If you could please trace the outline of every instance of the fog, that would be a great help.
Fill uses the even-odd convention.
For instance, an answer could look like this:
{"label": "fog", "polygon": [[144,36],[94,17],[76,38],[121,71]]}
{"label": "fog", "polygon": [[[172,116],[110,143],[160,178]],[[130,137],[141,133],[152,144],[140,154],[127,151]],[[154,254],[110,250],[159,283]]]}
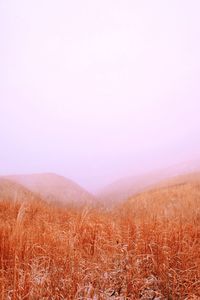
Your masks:
{"label": "fog", "polygon": [[70,178],[89,190],[94,191],[121,177],[137,174],[172,165],[178,162],[199,158],[200,148],[200,21],[199,17],[200,1],[169,0],[165,1],[104,0],[98,1],[93,0],[77,1],[61,0],[57,1],[49,0],[0,0],[0,140],[0,175],[8,174],[46,172],[54,172]]}

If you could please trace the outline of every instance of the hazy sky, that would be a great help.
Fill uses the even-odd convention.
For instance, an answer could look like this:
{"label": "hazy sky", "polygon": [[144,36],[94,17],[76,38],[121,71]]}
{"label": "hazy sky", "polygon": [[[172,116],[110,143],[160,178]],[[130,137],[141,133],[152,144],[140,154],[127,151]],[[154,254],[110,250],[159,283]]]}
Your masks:
{"label": "hazy sky", "polygon": [[70,0],[0,0],[0,164],[0,174],[27,173],[49,171],[59,173],[76,181],[90,190],[94,190],[120,177],[172,164],[176,162],[200,156],[200,4],[200,0],[148,0],[144,1],[140,0]]}

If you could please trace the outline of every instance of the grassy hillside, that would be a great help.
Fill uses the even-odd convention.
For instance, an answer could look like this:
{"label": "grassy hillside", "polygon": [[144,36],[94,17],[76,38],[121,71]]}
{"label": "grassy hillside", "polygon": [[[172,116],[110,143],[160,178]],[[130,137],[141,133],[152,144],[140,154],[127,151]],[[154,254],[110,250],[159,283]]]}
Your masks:
{"label": "grassy hillside", "polygon": [[200,299],[200,293],[200,187],[199,182],[176,185],[146,192],[130,199],[125,203],[112,209],[84,207],[80,208],[68,207],[62,208],[34,199],[24,206],[23,202],[4,200],[0,200],[0,295],[1,299],[124,299],[161,300],[168,299],[179,300]]}
{"label": "grassy hillside", "polygon": [[51,173],[43,173],[39,174],[20,175],[10,176],[6,177],[13,181],[22,185],[34,193],[36,193],[46,200],[59,202],[64,204],[69,203],[78,204],[82,204],[94,201],[94,197],[88,192],[80,186],[71,180],[59,175]]}
{"label": "grassy hillside", "polygon": [[186,216],[191,217],[197,214],[200,214],[199,207],[200,209],[200,179],[198,182],[196,177],[191,177],[191,181],[184,181],[189,178],[185,176],[178,178],[174,179],[176,180],[165,181],[159,184],[155,187],[133,197],[130,197],[126,204],[132,210],[136,212],[138,218],[139,215],[138,212],[142,206],[142,210],[147,212],[151,211],[155,214],[159,214],[168,218],[172,217],[179,215],[183,215],[184,219]]}
{"label": "grassy hillside", "polygon": [[[191,161],[184,163],[179,164],[166,168],[150,172],[149,173],[122,178],[105,187],[99,192],[99,196],[103,201],[113,203],[123,201],[136,194],[142,192],[158,185],[158,183],[166,184],[174,181],[175,179],[179,181],[182,177],[186,177],[188,179],[192,179],[188,177],[193,177],[193,174],[198,174],[198,177],[200,177],[200,161]],[[191,176],[187,175],[191,173]]]}
{"label": "grassy hillside", "polygon": [[38,198],[38,195],[37,195],[22,185],[13,181],[12,180],[1,177],[0,178],[0,202],[1,200],[22,201],[28,201],[33,200]]}

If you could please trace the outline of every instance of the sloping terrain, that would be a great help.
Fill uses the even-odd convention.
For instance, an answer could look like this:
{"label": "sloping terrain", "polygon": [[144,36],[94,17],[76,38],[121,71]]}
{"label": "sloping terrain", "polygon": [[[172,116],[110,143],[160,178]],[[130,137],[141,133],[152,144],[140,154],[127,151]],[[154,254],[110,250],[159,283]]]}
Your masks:
{"label": "sloping terrain", "polygon": [[156,187],[160,188],[165,187],[169,187],[178,185],[191,184],[198,185],[200,182],[200,171],[198,172],[194,172],[181,175],[170,178],[163,180],[158,183],[157,183]]}
{"label": "sloping terrain", "polygon": [[20,175],[6,177],[22,185],[27,188],[31,191],[38,194],[44,199],[50,201],[65,203],[71,203],[82,204],[87,203],[93,201],[94,197],[92,195],[77,184],[70,180],[62,176],[57,175],[52,173],[44,173],[40,174]]}
{"label": "sloping terrain", "polygon": [[181,176],[200,172],[200,161],[189,161],[189,162],[176,165],[168,168],[155,171],[143,175],[123,178],[109,185],[100,191],[98,195],[99,198],[108,203],[114,203],[119,202],[125,200],[134,195],[138,193],[149,189],[155,186],[161,182],[167,184],[174,180],[174,179],[179,180],[178,178]]}
{"label": "sloping terrain", "polygon": [[0,201],[3,200],[13,200],[17,202],[25,201],[29,200],[27,201],[33,200],[38,198],[36,194],[35,194],[28,189],[22,185],[11,180],[0,177]]}
{"label": "sloping terrain", "polygon": [[161,214],[167,217],[167,218],[172,217],[172,218],[176,215],[181,215],[184,211],[184,216],[188,215],[192,216],[197,215],[200,219],[200,173],[195,173],[176,177],[174,180],[164,181],[151,189],[129,198],[127,201],[128,205],[136,212],[138,219],[139,215],[139,210],[141,213],[141,206],[145,212],[150,213],[151,211],[155,214]]}

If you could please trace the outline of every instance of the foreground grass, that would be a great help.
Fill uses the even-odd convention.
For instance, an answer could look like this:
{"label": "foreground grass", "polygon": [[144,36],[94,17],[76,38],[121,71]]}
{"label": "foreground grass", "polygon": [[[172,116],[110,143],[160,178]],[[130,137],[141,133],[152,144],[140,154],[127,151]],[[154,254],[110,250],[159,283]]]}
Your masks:
{"label": "foreground grass", "polygon": [[111,209],[88,207],[75,208],[71,207],[60,208],[38,200],[16,202],[5,200],[0,200],[0,299],[117,299],[189,299],[200,299],[200,203],[200,186],[188,185],[163,189],[142,194],[119,206]]}

